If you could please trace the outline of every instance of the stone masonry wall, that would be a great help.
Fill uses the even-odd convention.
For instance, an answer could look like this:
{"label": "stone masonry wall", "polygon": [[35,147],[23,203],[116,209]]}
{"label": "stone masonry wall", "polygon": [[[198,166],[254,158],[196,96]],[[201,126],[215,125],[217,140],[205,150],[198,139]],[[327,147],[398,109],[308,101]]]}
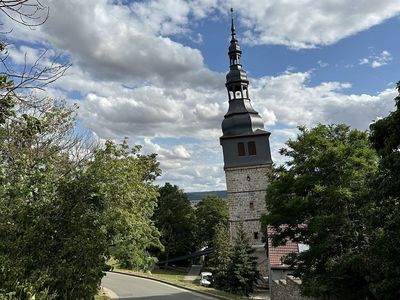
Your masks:
{"label": "stone masonry wall", "polygon": [[289,275],[286,279],[276,280],[272,280],[271,283],[270,290],[271,300],[319,300],[316,298],[310,297],[306,297],[301,295],[300,290],[301,280]]}
{"label": "stone masonry wall", "polygon": [[267,177],[267,172],[271,169],[269,165],[262,166],[243,167],[233,168],[229,168],[225,169],[227,186],[229,215],[231,239],[234,239],[240,222],[243,222],[244,228],[250,239],[252,245],[255,249],[259,267],[258,268],[261,273],[266,276],[268,268],[268,262],[265,249],[263,247],[263,236],[260,219],[262,214],[266,214],[266,207],[265,203],[266,189],[268,184]]}
{"label": "stone masonry wall", "polygon": [[[228,198],[229,216],[231,231],[231,237],[236,237],[236,227],[243,221],[245,229],[254,245],[258,245],[262,244],[262,236],[260,218],[266,211],[265,200],[267,184],[267,173],[271,166],[265,165],[267,166],[244,167],[238,168],[230,168],[225,170],[226,175]],[[258,238],[254,239],[254,232],[258,232]]]}

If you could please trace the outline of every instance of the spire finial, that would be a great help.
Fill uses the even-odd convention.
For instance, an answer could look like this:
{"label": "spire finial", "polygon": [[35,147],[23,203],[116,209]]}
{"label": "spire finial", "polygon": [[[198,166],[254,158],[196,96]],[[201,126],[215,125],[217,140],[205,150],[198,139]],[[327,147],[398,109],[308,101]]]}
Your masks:
{"label": "spire finial", "polygon": [[233,8],[230,9],[231,13],[231,33],[233,38],[235,35],[235,30],[234,19],[234,15],[233,11],[234,12]]}

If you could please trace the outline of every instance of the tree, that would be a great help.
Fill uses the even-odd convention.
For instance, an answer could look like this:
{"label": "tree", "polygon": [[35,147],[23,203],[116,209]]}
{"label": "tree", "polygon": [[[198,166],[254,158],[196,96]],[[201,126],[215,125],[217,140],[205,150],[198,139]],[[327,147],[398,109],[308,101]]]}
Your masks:
{"label": "tree", "polygon": [[[151,220],[158,192],[152,181],[160,174],[155,155],[139,155],[140,147],[134,147],[131,152],[126,142],[119,146],[110,142],[106,143],[105,149],[94,149],[80,136],[75,133],[75,107],[68,107],[64,102],[46,98],[37,98],[34,92],[39,89],[43,91],[47,85],[62,76],[68,67],[57,62],[40,64],[44,54],[31,65],[25,64],[20,71],[13,71],[7,61],[6,45],[0,41],[0,61],[3,67],[0,76],[0,299],[91,299],[97,292],[106,267],[106,259],[112,254],[124,263],[139,268],[146,268],[152,260],[146,251],[150,247],[160,247],[159,234]],[[0,11],[13,21],[29,27],[41,25],[47,18],[49,9],[36,0],[0,0]]]}
{"label": "tree", "polygon": [[[75,279],[76,287],[80,287],[79,277],[82,269],[87,276],[92,270],[76,258],[91,258],[91,254],[85,251],[87,244],[79,244],[83,235],[95,239],[100,229],[90,230],[95,215],[90,209],[83,209],[85,204],[66,198],[61,189],[63,181],[68,179],[77,167],[76,163],[69,158],[68,150],[76,145],[75,140],[70,140],[74,122],[74,110],[65,106],[63,102],[55,103],[50,99],[29,99],[36,103],[35,111],[20,103],[14,117],[6,119],[0,130],[0,155],[1,159],[0,172],[0,258],[2,266],[0,270],[0,294],[5,293],[19,299],[34,297],[45,298],[62,297],[62,293],[56,281],[57,276],[63,276],[65,286]],[[99,279],[94,286],[89,284],[85,286],[86,291],[75,290],[87,295],[88,289],[91,294],[96,293]],[[96,267],[102,275],[102,265],[98,262]],[[72,247],[76,247],[74,253],[79,256],[73,256]],[[73,268],[71,274],[66,271]],[[84,223],[84,227],[77,226]]]}
{"label": "tree", "polygon": [[154,260],[148,252],[149,248],[162,248],[159,239],[160,235],[151,218],[156,206],[158,193],[157,188],[153,183],[154,179],[161,173],[155,154],[147,155],[141,155],[139,146],[130,149],[126,140],[120,145],[116,145],[110,141],[106,142],[106,147],[95,151],[93,160],[88,161],[86,170],[77,181],[69,186],[83,185],[87,192],[80,194],[94,199],[102,212],[102,225],[107,234],[107,239],[111,254],[116,258],[123,267],[147,270]]}
{"label": "tree", "polygon": [[[51,248],[54,242],[52,238],[56,230],[53,220],[56,216],[62,216],[61,210],[56,214],[49,214],[53,209],[54,202],[58,197],[58,181],[73,169],[73,163],[63,151],[66,149],[52,142],[55,136],[67,139],[73,122],[72,110],[61,105],[51,105],[44,100],[41,112],[33,111],[29,114],[24,112],[23,103],[19,105],[20,109],[16,112],[14,117],[5,119],[0,129],[0,156],[1,160],[0,171],[0,258],[2,266],[0,270],[0,293],[14,293],[16,298],[24,299],[32,295],[52,298],[52,294],[47,294],[47,281],[50,276],[46,269],[48,264],[51,260]],[[63,124],[62,131],[59,124]]]}
{"label": "tree", "polygon": [[[151,219],[156,202],[157,190],[152,182],[159,172],[157,163],[154,155],[146,156],[139,155],[137,146],[130,151],[126,142],[119,146],[107,141],[105,149],[96,149],[92,159],[75,163],[64,149],[58,147],[59,143],[51,146],[43,141],[37,144],[31,142],[35,127],[39,126],[40,135],[46,133],[46,137],[54,137],[54,132],[49,129],[63,131],[70,117],[68,113],[64,114],[65,119],[59,116],[65,111],[61,109],[56,113],[47,114],[48,119],[38,119],[40,125],[32,127],[19,122],[13,130],[17,133],[8,135],[8,139],[1,153],[3,157],[0,180],[0,263],[0,295],[9,294],[18,299],[25,299],[33,296],[49,299],[89,299],[96,294],[105,271],[107,258],[112,254],[124,264],[143,269],[153,261],[147,252],[148,247],[160,247],[159,234]],[[18,134],[27,135],[26,139],[20,139]]]}
{"label": "tree", "polygon": [[238,228],[236,239],[235,239],[233,248],[231,265],[229,269],[230,277],[230,290],[235,293],[239,294],[243,294],[247,296],[253,291],[253,287],[257,280],[259,276],[257,269],[257,260],[254,254],[254,250],[250,244],[249,238],[245,231],[242,222]]}
{"label": "tree", "polygon": [[215,235],[213,239],[214,251],[210,260],[210,268],[213,273],[214,285],[216,288],[230,292],[248,296],[253,291],[253,287],[259,276],[257,269],[257,260],[254,254],[254,250],[250,244],[249,238],[244,229],[242,222],[238,228],[237,235],[233,246],[231,245],[230,240],[229,233],[225,225],[221,224],[216,225]]}
{"label": "tree", "polygon": [[159,259],[167,259],[188,254],[195,250],[194,228],[194,213],[186,194],[175,185],[173,186],[169,183],[167,183],[159,189],[158,204],[154,214],[154,220],[157,227],[161,234],[161,243],[165,246],[165,251],[159,255]]}
{"label": "tree", "polygon": [[370,239],[370,246],[367,253],[369,270],[368,279],[370,283],[370,288],[374,295],[379,299],[400,299],[400,269],[396,266],[400,266],[400,170],[400,80],[397,85],[399,94],[395,99],[396,110],[392,112],[386,117],[375,122],[370,125],[371,134],[370,139],[373,146],[377,151],[379,156],[379,167],[377,176],[372,183],[370,195],[372,199],[371,204],[365,211],[367,218],[368,235]]}
{"label": "tree", "polygon": [[369,201],[367,196],[369,192],[368,179],[373,177],[376,171],[377,159],[375,151],[369,147],[367,133],[354,130],[345,125],[320,125],[309,130],[303,127],[299,127],[300,133],[296,140],[287,141],[288,148],[282,149],[281,153],[290,159],[285,166],[274,169],[267,192],[266,204],[268,213],[263,219],[263,225],[272,225],[276,233],[273,238],[273,245],[285,244],[288,239],[292,241],[310,245],[310,250],[292,256],[287,262],[292,264],[295,270],[295,275],[301,277],[303,283],[301,287],[304,294],[314,296],[335,296],[347,298],[361,299],[370,294],[365,273],[366,261],[363,252],[368,242],[363,221],[364,210]]}
{"label": "tree", "polygon": [[231,276],[230,272],[232,261],[232,248],[230,244],[230,239],[228,230],[226,226],[222,223],[218,223],[215,228],[212,245],[214,250],[212,254],[209,262],[210,268],[213,274],[213,285],[218,289],[230,291],[230,280]]}
{"label": "tree", "polygon": [[204,246],[212,247],[214,242],[212,242],[217,226],[221,224],[227,227],[229,214],[227,205],[226,201],[225,201],[218,197],[214,196],[206,196],[196,205],[195,210],[196,234],[197,245],[201,247],[206,247]]}

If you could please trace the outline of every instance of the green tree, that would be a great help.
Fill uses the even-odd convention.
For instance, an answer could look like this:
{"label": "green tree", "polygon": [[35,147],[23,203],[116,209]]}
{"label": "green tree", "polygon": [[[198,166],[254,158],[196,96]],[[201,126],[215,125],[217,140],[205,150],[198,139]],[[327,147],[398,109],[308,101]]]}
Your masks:
{"label": "green tree", "polygon": [[397,86],[399,94],[395,99],[396,110],[392,112],[386,117],[375,122],[370,125],[371,134],[370,139],[379,156],[379,165],[378,174],[371,187],[371,196],[372,200],[371,205],[367,207],[366,211],[370,242],[369,250],[367,253],[369,270],[368,279],[370,283],[370,288],[374,295],[379,299],[400,299],[400,270],[398,267],[400,264],[400,152],[400,80]]}
{"label": "green tree", "polygon": [[51,140],[66,128],[73,112],[59,107],[42,119],[22,117],[25,122],[18,122],[7,127],[7,139],[1,149],[2,159],[0,194],[0,295],[10,294],[17,299],[26,299],[32,296],[49,299],[89,299],[96,294],[106,267],[106,259],[112,254],[124,264],[145,270],[153,260],[146,251],[150,247],[160,247],[159,234],[151,220],[157,197],[157,189],[152,183],[159,171],[154,155],[146,156],[139,155],[137,147],[130,151],[126,143],[119,146],[107,141],[105,148],[95,150],[93,159],[76,162],[71,160],[69,154],[59,141],[52,146]]}
{"label": "green tree", "polygon": [[[85,235],[87,228],[79,225],[92,224],[93,216],[92,211],[82,210],[82,203],[77,203],[73,200],[63,201],[64,195],[61,190],[62,182],[68,178],[78,166],[77,161],[72,161],[68,154],[69,148],[78,145],[71,137],[74,123],[74,111],[63,103],[55,103],[49,99],[36,100],[30,97],[28,105],[19,104],[13,118],[7,118],[0,129],[0,154],[1,160],[0,173],[0,259],[2,267],[0,269],[0,294],[9,294],[18,299],[24,299],[33,296],[45,298],[62,297],[62,293],[59,289],[56,277],[64,276],[65,286],[72,281],[76,280],[76,287],[80,286],[79,275],[85,266],[77,257],[91,258],[89,253],[79,251],[86,249],[87,245],[78,244],[79,238]],[[91,294],[96,293],[98,282],[95,287],[88,285],[85,289],[92,289]],[[97,229],[87,237],[96,238]],[[74,268],[73,277],[66,270]],[[75,253],[80,256],[73,256],[72,247],[76,247]],[[93,271],[89,269],[84,271],[85,275]],[[97,263],[96,268],[100,267],[100,275],[102,265]],[[69,266],[66,258],[73,262]],[[33,103],[37,109],[30,108]],[[82,295],[87,295],[84,290]]]}
{"label": "green tree", "polygon": [[234,243],[232,255],[232,261],[229,270],[230,279],[229,280],[230,286],[230,290],[235,293],[239,294],[243,294],[247,296],[253,291],[254,284],[255,284],[259,276],[257,269],[257,260],[254,254],[254,250],[250,244],[249,238],[245,231],[242,223],[238,227],[237,234]]}
{"label": "green tree", "polygon": [[310,250],[292,256],[289,261],[295,269],[295,274],[303,279],[302,290],[304,294],[316,296],[335,296],[358,299],[370,296],[365,272],[366,262],[363,253],[368,241],[365,234],[365,227],[362,221],[365,207],[368,203],[368,179],[374,176],[377,166],[377,155],[369,146],[367,133],[354,130],[345,125],[320,125],[309,130],[300,126],[300,133],[296,140],[287,141],[288,148],[280,150],[289,160],[285,166],[275,169],[271,177],[271,182],[267,190],[266,204],[268,213],[263,219],[264,227],[268,224],[273,226],[276,232],[272,242],[276,245],[284,244],[288,239],[310,245]]}
{"label": "green tree", "polygon": [[201,200],[195,207],[196,236],[197,244],[200,247],[208,246],[212,247],[213,243],[212,241],[215,234],[216,229],[219,224],[226,226],[228,225],[228,220],[229,214],[227,205],[226,201],[218,197],[214,196],[207,196]]}
{"label": "green tree", "polygon": [[[159,173],[155,155],[141,156],[137,147],[130,151],[125,143],[119,147],[108,141],[105,148],[95,150],[75,134],[75,107],[67,107],[64,102],[35,98],[34,89],[43,90],[47,85],[62,76],[68,67],[57,62],[41,64],[40,58],[32,65],[25,65],[15,71],[7,62],[6,45],[0,41],[0,61],[4,68],[0,72],[0,299],[91,299],[96,294],[104,273],[106,259],[112,252],[121,262],[145,269],[153,260],[147,253],[147,247],[160,247],[158,232],[150,220],[156,201],[157,191],[152,182]],[[38,1],[13,0],[0,2],[0,12],[15,22],[28,26],[38,26],[47,20],[48,9]]]}
{"label": "green tree", "polygon": [[211,256],[209,263],[210,268],[213,274],[214,286],[218,289],[230,291],[230,279],[231,277],[230,270],[232,262],[232,248],[230,244],[230,239],[228,230],[226,226],[222,223],[218,223],[215,228],[213,239],[213,248],[214,250]]}
{"label": "green tree", "polygon": [[82,183],[88,193],[82,195],[95,199],[102,211],[102,226],[106,230],[110,252],[119,262],[123,267],[147,270],[155,260],[148,252],[149,248],[162,248],[159,239],[160,235],[151,218],[156,206],[158,193],[157,188],[153,183],[154,179],[160,174],[159,165],[154,154],[148,155],[141,155],[139,146],[130,149],[126,140],[120,145],[116,145],[110,141],[106,142],[106,147],[95,151],[93,160],[87,162],[87,166],[81,177],[76,182],[71,184],[72,187]]}
{"label": "green tree", "polygon": [[165,251],[158,256],[160,260],[167,259],[188,254],[195,250],[195,244],[194,233],[195,228],[193,208],[191,206],[186,194],[175,185],[173,186],[169,183],[167,183],[159,189],[158,204],[154,214],[154,220],[157,227],[161,234],[161,243],[165,246]]}

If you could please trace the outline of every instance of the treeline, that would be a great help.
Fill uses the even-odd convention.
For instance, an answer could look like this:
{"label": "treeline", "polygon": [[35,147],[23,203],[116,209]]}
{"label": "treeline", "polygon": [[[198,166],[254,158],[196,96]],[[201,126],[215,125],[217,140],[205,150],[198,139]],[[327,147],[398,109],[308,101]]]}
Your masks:
{"label": "treeline", "polygon": [[[213,247],[213,238],[217,227],[221,225],[227,228],[228,224],[228,210],[226,201],[216,196],[207,196],[197,203],[193,208],[187,196],[178,186],[167,183],[159,189],[159,193],[158,204],[153,217],[156,226],[161,234],[161,243],[165,246],[164,251],[156,253],[159,261],[162,261],[177,257],[186,255],[206,247]],[[182,264],[188,264],[184,260]]]}
{"label": "treeline", "polygon": [[[185,193],[176,186],[167,183],[159,189],[160,194],[154,216],[155,223],[161,234],[161,242],[166,249],[157,255],[160,261],[189,254],[205,247],[213,247],[214,252],[207,258],[205,268],[213,272],[213,287],[233,293],[248,295],[253,291],[254,285],[259,277],[254,249],[251,248],[249,238],[244,230],[243,225],[239,227],[237,237],[231,242],[228,224],[228,210],[226,201],[214,196],[208,196],[204,198],[193,207],[191,205]],[[185,266],[189,262],[181,261]]]}
{"label": "treeline", "polygon": [[[266,202],[268,213],[264,219],[264,226],[271,225],[275,230],[273,241],[275,245],[284,244],[288,239],[311,246],[308,251],[289,256],[286,261],[295,271],[295,275],[302,279],[302,291],[304,295],[338,299],[400,299],[400,99],[400,95],[395,98],[395,110],[386,117],[371,123],[369,133],[351,129],[345,125],[319,125],[311,130],[301,127],[297,139],[287,142],[287,147],[280,152],[289,159],[285,166],[275,168],[267,192]],[[396,85],[400,94],[400,80]]]}

